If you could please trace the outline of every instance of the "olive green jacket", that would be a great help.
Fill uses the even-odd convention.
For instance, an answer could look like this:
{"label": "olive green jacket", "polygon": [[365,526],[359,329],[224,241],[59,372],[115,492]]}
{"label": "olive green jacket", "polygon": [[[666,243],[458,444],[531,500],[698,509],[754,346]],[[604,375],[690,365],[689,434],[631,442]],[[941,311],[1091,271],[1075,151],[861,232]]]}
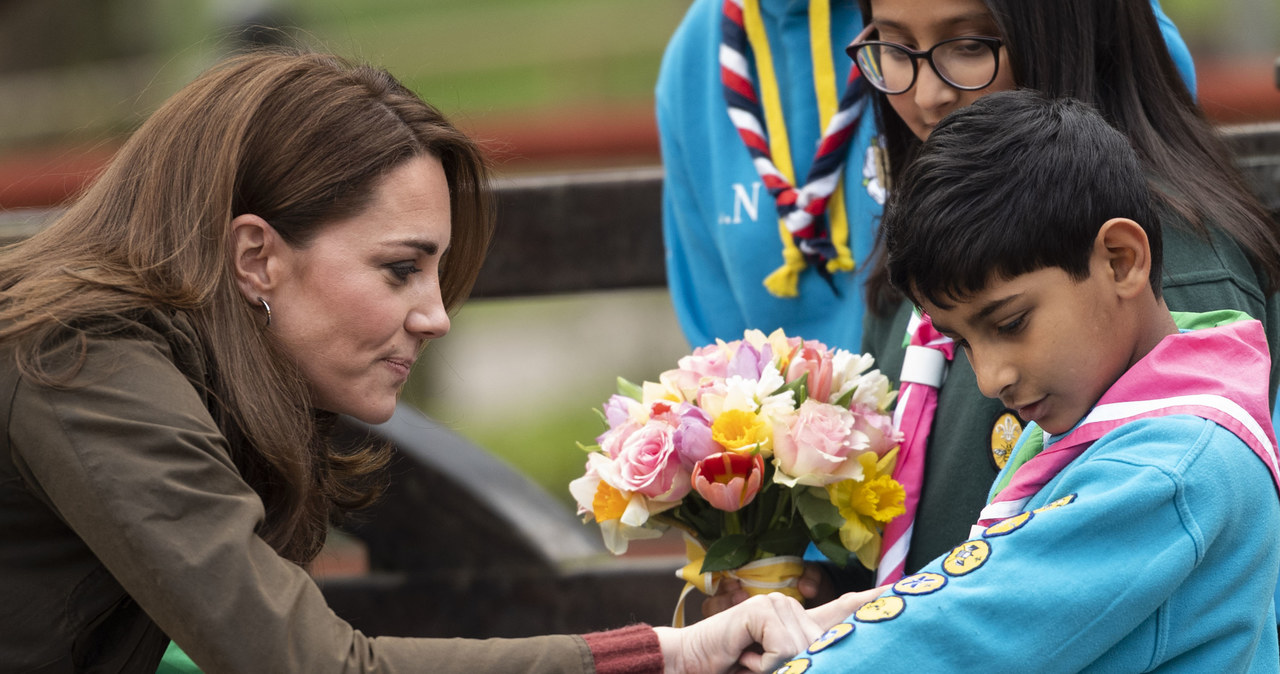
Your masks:
{"label": "olive green jacket", "polygon": [[209,410],[212,402],[204,392],[208,366],[193,327],[183,318],[152,312],[109,337],[90,338],[85,363],[69,388],[52,389],[34,384],[16,372],[12,345],[0,345],[0,406],[4,425],[0,440],[0,670],[7,672],[154,672],[171,636],[205,672],[592,672],[592,654],[584,639],[573,635],[501,640],[371,638],[333,614],[307,571],[281,557],[254,532],[264,521],[263,503],[237,470]]}

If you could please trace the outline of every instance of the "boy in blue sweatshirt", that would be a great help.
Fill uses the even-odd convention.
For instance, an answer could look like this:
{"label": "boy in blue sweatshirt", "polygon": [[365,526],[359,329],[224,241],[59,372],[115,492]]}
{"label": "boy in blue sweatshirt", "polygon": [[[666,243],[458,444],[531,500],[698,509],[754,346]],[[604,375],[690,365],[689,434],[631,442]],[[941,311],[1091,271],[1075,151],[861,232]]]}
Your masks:
{"label": "boy in blue sweatshirt", "polygon": [[992,94],[942,120],[892,197],[883,224],[891,279],[972,362],[980,389],[1031,420],[967,541],[891,587],[778,671],[791,672],[1054,671],[1278,671],[1273,594],[1280,568],[1280,506],[1275,441],[1268,408],[1268,352],[1261,324],[1237,312],[1171,316],[1160,295],[1161,234],[1144,173],[1126,139],[1086,105],[1025,90]]}

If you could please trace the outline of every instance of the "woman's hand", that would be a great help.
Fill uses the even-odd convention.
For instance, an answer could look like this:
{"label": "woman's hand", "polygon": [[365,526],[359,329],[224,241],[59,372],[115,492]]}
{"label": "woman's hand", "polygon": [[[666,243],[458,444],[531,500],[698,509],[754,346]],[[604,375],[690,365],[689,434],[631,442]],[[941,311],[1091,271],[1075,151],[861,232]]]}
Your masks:
{"label": "woman's hand", "polygon": [[[815,606],[828,602],[836,596],[834,585],[830,576],[823,569],[821,564],[806,561],[803,573],[799,579],[797,588],[805,600],[805,606]],[[716,594],[707,597],[702,601],[701,610],[704,618],[714,615],[743,602],[750,596],[742,587],[738,579],[726,578],[719,583]]]}
{"label": "woman's hand", "polygon": [[693,625],[684,628],[656,627],[667,673],[682,672],[769,672],[794,655],[803,651],[831,626],[849,616],[860,606],[878,596],[883,587],[858,593],[849,593],[833,601],[806,611],[796,600],[779,593],[753,596],[730,608]]}

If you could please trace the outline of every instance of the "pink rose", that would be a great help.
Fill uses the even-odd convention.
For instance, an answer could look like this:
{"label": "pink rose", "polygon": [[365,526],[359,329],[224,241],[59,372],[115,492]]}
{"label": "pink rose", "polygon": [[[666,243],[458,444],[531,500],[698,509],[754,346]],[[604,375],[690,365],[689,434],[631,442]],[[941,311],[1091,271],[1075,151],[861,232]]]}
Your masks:
{"label": "pink rose", "polygon": [[706,378],[723,378],[727,376],[728,360],[724,349],[719,344],[697,347],[690,355],[681,358],[676,362],[679,370],[692,373],[697,379]]}
{"label": "pink rose", "polygon": [[862,404],[855,404],[852,409],[855,419],[854,430],[866,435],[869,450],[876,452],[877,456],[882,456],[900,444],[904,435],[899,431],[893,428],[891,416],[880,412],[870,405]]}
{"label": "pink rose", "polygon": [[627,422],[621,425],[607,430],[596,439],[602,450],[610,459],[617,459],[627,439],[642,427],[634,422]]}
{"label": "pink rose", "polygon": [[705,458],[695,466],[692,477],[693,487],[711,506],[723,511],[730,512],[737,511],[751,502],[760,491],[764,470],[763,456],[759,454],[748,455],[731,452],[723,452]]}
{"label": "pink rose", "polygon": [[616,462],[622,489],[642,494],[650,498],[667,501],[678,500],[688,493],[690,486],[688,473],[682,469],[673,440],[674,428],[666,423],[652,422],[641,427],[624,440],[616,458]]}
{"label": "pink rose", "polygon": [[778,470],[775,474],[775,481],[790,486],[797,484],[820,486],[855,477],[860,473],[860,465],[848,457],[867,449],[864,437],[854,430],[856,420],[853,413],[843,408],[809,399],[801,405],[796,414],[784,420],[774,437],[774,459]]}

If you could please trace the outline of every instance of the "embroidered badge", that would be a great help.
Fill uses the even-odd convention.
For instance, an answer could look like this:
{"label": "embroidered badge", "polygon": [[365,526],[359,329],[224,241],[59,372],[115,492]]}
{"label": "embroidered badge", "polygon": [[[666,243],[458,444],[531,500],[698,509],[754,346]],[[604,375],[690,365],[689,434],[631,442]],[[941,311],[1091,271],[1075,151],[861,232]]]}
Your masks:
{"label": "embroidered badge", "polygon": [[948,581],[945,575],[929,572],[925,572],[902,578],[891,587],[894,592],[901,595],[915,596],[931,594],[944,587]]}
{"label": "embroidered badge", "polygon": [[952,550],[943,561],[943,570],[950,575],[956,577],[965,575],[976,570],[985,564],[989,558],[991,553],[990,544],[983,540],[972,540],[964,543]]}
{"label": "embroidered badge", "polygon": [[990,448],[993,461],[997,470],[1003,469],[1011,456],[1013,449],[1019,438],[1023,429],[1022,423],[1013,412],[1006,410],[997,417],[992,427]]}
{"label": "embroidered badge", "polygon": [[797,658],[785,663],[773,672],[773,674],[801,674],[809,669],[812,663],[811,659],[805,658]]}
{"label": "embroidered badge", "polygon": [[986,528],[982,534],[984,538],[991,538],[1006,535],[1023,527],[1035,514],[1031,511],[1027,511],[1005,519]]}
{"label": "embroidered badge", "polygon": [[808,651],[811,654],[815,654],[827,648],[845,638],[855,630],[855,625],[848,623],[839,623],[831,628],[818,639],[809,646]]}
{"label": "embroidered badge", "polygon": [[1032,513],[1040,513],[1067,505],[1073,502],[1077,498],[1077,494],[1073,493],[1056,500],[1039,508],[1034,509]]}
{"label": "embroidered badge", "polygon": [[860,607],[854,614],[854,619],[866,623],[876,623],[891,620],[899,616],[905,610],[905,601],[902,597],[895,595],[887,595],[879,598]]}

